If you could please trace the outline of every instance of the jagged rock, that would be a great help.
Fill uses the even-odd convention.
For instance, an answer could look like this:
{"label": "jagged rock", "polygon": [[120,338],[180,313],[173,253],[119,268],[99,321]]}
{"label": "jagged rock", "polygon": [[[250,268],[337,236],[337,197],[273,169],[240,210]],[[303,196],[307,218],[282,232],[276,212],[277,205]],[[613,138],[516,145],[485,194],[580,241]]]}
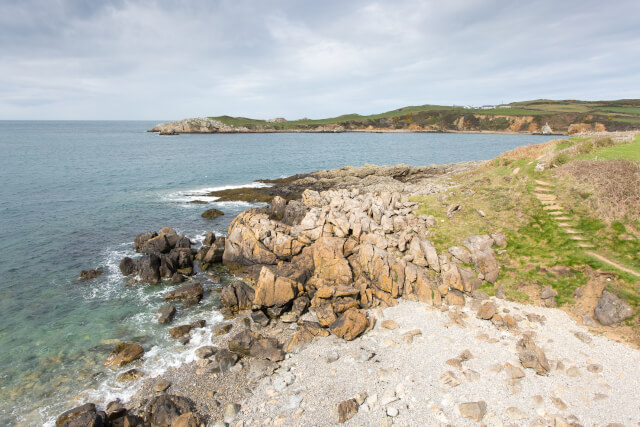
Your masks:
{"label": "jagged rock", "polygon": [[482,274],[487,282],[493,283],[497,280],[499,272],[499,265],[494,252],[491,247],[494,243],[494,240],[490,237],[486,235],[471,235],[464,242],[464,246],[468,248],[471,253],[474,266],[477,272]]}
{"label": "jagged rock", "polygon": [[339,318],[330,325],[331,332],[339,337],[349,341],[354,339],[365,331],[369,323],[365,314],[360,310],[353,308],[343,313]]}
{"label": "jagged rock", "polygon": [[245,356],[249,356],[262,359],[267,359],[273,361],[280,361],[284,359],[284,353],[280,347],[276,339],[272,338],[265,338],[259,334],[244,328],[244,330],[229,338],[228,345],[231,352]]}
{"label": "jagged rock", "polygon": [[252,322],[260,326],[265,327],[269,324],[269,317],[261,310],[255,310],[257,311],[252,311],[251,316]]}
{"label": "jagged rock", "polygon": [[271,203],[271,217],[276,220],[281,221],[284,217],[286,209],[287,203],[285,199],[279,196],[275,196]]}
{"label": "jagged rock", "polygon": [[137,269],[137,265],[136,261],[129,257],[124,257],[121,261],[119,265],[119,268],[121,272],[124,276],[128,276],[133,274],[136,273]]}
{"label": "jagged rock", "polygon": [[159,314],[158,323],[163,324],[171,323],[173,320],[175,316],[176,312],[175,306],[174,306],[170,304],[164,306],[160,308],[157,312]]}
{"label": "jagged rock", "polygon": [[120,367],[130,363],[140,358],[144,355],[144,349],[139,344],[122,342],[116,345],[103,363],[106,366]]}
{"label": "jagged rock", "polygon": [[201,268],[205,270],[209,268],[213,264],[222,262],[226,243],[226,237],[217,237],[210,247],[203,246],[201,249],[202,253],[200,256]]}
{"label": "jagged rock", "polygon": [[632,308],[617,296],[610,292],[605,290],[602,295],[595,309],[595,318],[603,325],[608,326],[616,324],[632,316],[633,312]]}
{"label": "jagged rock", "polygon": [[254,308],[282,306],[288,303],[294,299],[298,293],[299,283],[285,277],[276,277],[271,268],[265,266],[261,270],[255,290],[255,295],[253,301]]}
{"label": "jagged rock", "polygon": [[236,281],[231,284],[225,286],[222,290],[220,296],[220,301],[223,306],[229,308],[232,312],[236,312],[239,310],[244,310],[251,309],[253,302],[255,293],[254,290],[243,281]]}
{"label": "jagged rock", "polygon": [[159,380],[154,384],[153,388],[156,393],[160,393],[163,392],[168,389],[171,385],[170,381],[164,380]]}
{"label": "jagged rock", "polygon": [[93,279],[103,274],[105,272],[102,270],[97,269],[94,269],[90,270],[82,270],[79,275],[79,280],[88,280]]}
{"label": "jagged rock", "polygon": [[215,234],[212,232],[207,232],[207,234],[206,234],[202,244],[205,246],[210,246],[215,242],[216,238]]}
{"label": "jagged rock", "polygon": [[172,338],[176,339],[189,335],[191,331],[194,327],[191,323],[186,325],[182,325],[174,327],[170,329],[169,328],[169,333]]}
{"label": "jagged rock", "polygon": [[226,322],[228,323],[221,323],[216,325],[212,328],[212,332],[213,332],[217,335],[223,335],[229,333],[232,329],[234,324]]}
{"label": "jagged rock", "polygon": [[188,412],[179,416],[173,423],[171,427],[200,427],[202,423],[200,419],[196,414],[192,412]]}
{"label": "jagged rock", "polygon": [[195,405],[191,400],[185,397],[166,394],[152,398],[147,404],[144,409],[144,418],[148,420],[152,427],[171,427],[181,415],[194,412]]}
{"label": "jagged rock", "polygon": [[485,320],[489,320],[496,314],[497,310],[496,305],[492,302],[485,302],[480,308],[478,311],[476,317]]}
{"label": "jagged rock", "polygon": [[158,234],[157,232],[146,232],[148,233],[143,233],[136,236],[134,240],[134,247],[137,252],[146,252],[146,243],[151,239],[159,235]]}
{"label": "jagged rock", "polygon": [[337,423],[343,423],[350,419],[357,414],[359,406],[355,399],[348,399],[337,404],[334,409],[334,418]]}
{"label": "jagged rock", "polygon": [[344,248],[345,240],[340,238],[328,237],[322,237],[316,241],[313,246],[313,261],[315,268],[314,277],[333,283],[346,284],[352,282],[352,272],[349,263],[344,256]]}
{"label": "jagged rock", "polygon": [[[235,218],[232,222],[229,229],[229,234],[226,240],[223,261],[226,264],[252,265],[257,264],[276,264],[277,258],[275,254],[264,246],[264,239],[271,235],[274,227],[272,226],[271,221],[266,214],[261,214],[251,210],[242,213]],[[263,237],[262,241],[257,237]]]}
{"label": "jagged rock", "polygon": [[523,367],[534,369],[538,375],[547,375],[550,370],[550,366],[544,353],[534,342],[530,335],[523,335],[522,339],[517,344],[517,349],[520,361]]}
{"label": "jagged rock", "polygon": [[167,293],[163,298],[166,301],[171,301],[178,300],[182,301],[186,305],[193,305],[198,303],[202,299],[204,292],[204,290],[200,282],[191,282],[180,287],[174,290]]}
{"label": "jagged rock", "polygon": [[445,302],[447,305],[464,306],[465,304],[465,299],[464,294],[460,291],[456,289],[450,289],[448,293],[446,294],[445,298]]}
{"label": "jagged rock", "polygon": [[56,421],[56,427],[80,427],[89,426],[100,427],[108,425],[108,421],[106,419],[106,414],[97,412],[95,404],[91,403],[88,403],[69,410],[59,415]]}
{"label": "jagged rock", "polygon": [[212,219],[219,217],[224,215],[224,212],[214,208],[212,208],[203,212],[201,215],[203,218]]}
{"label": "jagged rock", "polygon": [[446,214],[447,218],[451,218],[457,213],[463,209],[463,206],[455,204],[451,204],[447,209],[447,210]]}
{"label": "jagged rock", "polygon": [[202,359],[206,359],[212,356],[216,353],[217,349],[216,347],[212,346],[204,346],[199,348],[195,351],[195,355],[199,358]]}
{"label": "jagged rock", "polygon": [[455,258],[461,262],[468,264],[472,264],[472,257],[470,252],[466,249],[462,247],[458,246],[455,246],[448,249],[449,253]]}

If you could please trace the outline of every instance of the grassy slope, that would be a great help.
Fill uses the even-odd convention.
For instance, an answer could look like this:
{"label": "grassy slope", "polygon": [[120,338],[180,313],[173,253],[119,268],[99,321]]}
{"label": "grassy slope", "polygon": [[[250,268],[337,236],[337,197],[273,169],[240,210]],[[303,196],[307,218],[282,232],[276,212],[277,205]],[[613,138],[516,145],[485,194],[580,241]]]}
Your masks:
{"label": "grassy slope", "polygon": [[[626,267],[640,271],[640,228],[637,220],[621,219],[617,221],[608,221],[593,215],[588,205],[570,181],[556,177],[552,169],[535,174],[536,159],[542,152],[553,153],[585,141],[585,138],[550,142],[528,154],[511,156],[507,153],[473,172],[457,177],[459,186],[447,193],[445,199],[441,194],[418,198],[421,203],[418,213],[436,216],[437,224],[430,237],[439,251],[461,244],[468,235],[489,233],[501,230],[507,234],[508,246],[499,257],[501,268],[499,283],[504,285],[507,297],[525,302],[537,298],[542,288],[549,285],[558,291],[558,305],[573,303],[573,293],[575,289],[586,284],[589,279],[585,266],[606,271],[614,271],[619,278],[611,288],[634,307],[635,317],[627,324],[638,325],[640,321],[640,279],[616,269],[588,255],[586,250],[579,247],[548,213],[534,196],[538,186],[534,180],[541,180],[555,185],[555,192],[563,205],[569,207],[567,215],[572,217],[573,229],[579,231],[596,246],[593,250]],[[640,155],[640,136],[634,142],[598,149],[588,155],[610,158],[638,159]],[[566,276],[559,276],[550,271],[556,265],[569,266],[573,274]],[[446,218],[446,209],[452,204],[460,204],[464,209],[450,219]],[[491,294],[496,291],[489,285],[482,289]],[[487,213],[484,218],[478,214],[478,209]],[[515,168],[520,168],[518,173],[514,175]],[[627,239],[630,234],[634,240]]]}
{"label": "grassy slope", "polygon": [[[257,120],[248,118],[223,116],[213,117],[227,124],[236,126],[257,127],[276,130],[290,130],[303,129],[310,126],[325,125],[350,125],[354,127],[365,127],[370,124],[377,128],[382,125],[405,126],[414,123],[425,125],[440,125],[449,128],[452,122],[458,117],[475,114],[493,116],[526,116],[539,117],[542,125],[546,121],[552,122],[554,117],[562,117],[561,121],[566,119],[563,115],[576,115],[577,121],[598,122],[605,123],[608,128],[616,127],[616,123],[632,125],[640,124],[640,100],[600,101],[591,102],[581,101],[562,101],[536,100],[509,104],[511,108],[499,108],[487,110],[477,109],[465,109],[461,107],[432,105],[410,106],[378,114],[369,115],[349,114],[331,118],[317,119],[294,120],[282,123],[269,123],[263,120]],[[475,124],[481,127],[490,125],[485,124]]]}

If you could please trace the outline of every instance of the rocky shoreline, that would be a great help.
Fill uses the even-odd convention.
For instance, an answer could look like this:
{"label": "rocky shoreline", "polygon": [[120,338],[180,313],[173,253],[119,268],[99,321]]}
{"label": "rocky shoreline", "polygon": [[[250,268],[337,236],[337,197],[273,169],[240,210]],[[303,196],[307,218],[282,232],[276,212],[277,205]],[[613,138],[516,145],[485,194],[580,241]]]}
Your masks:
{"label": "rocky shoreline", "polygon": [[[349,168],[292,176],[246,194],[225,195],[270,203],[269,207],[244,211],[231,222],[227,238],[209,234],[199,249],[192,248],[192,241],[169,228],[136,236],[135,249],[143,254],[139,259],[124,258],[120,266],[123,275],[153,284],[165,278],[176,284],[221,263],[240,279],[221,288],[219,296],[226,322],[208,326],[204,320],[169,328],[168,333],[185,344],[198,329],[213,328],[213,344],[196,350],[197,361],[169,370],[160,378],[146,378],[139,393],[128,402],[111,402],[101,411],[90,403],[59,416],[58,426],[103,425],[197,426],[202,425],[368,425],[372,423],[407,425],[418,423],[463,425],[515,423],[533,425],[574,425],[628,421],[635,409],[622,410],[616,400],[633,382],[618,383],[613,360],[617,357],[632,365],[640,360],[635,349],[622,356],[605,338],[595,337],[573,324],[557,310],[524,306],[502,300],[500,286],[492,299],[478,289],[482,284],[496,285],[500,274],[499,256],[509,244],[499,228],[486,235],[470,235],[457,246],[438,252],[428,238],[436,218],[415,214],[413,196],[436,193],[455,185],[450,176],[474,169],[478,162],[426,167],[396,166]],[[168,304],[159,311],[160,323],[173,323],[176,303],[186,307],[198,304],[204,294],[199,281],[189,281],[164,295]],[[586,397],[589,406],[617,402],[611,418],[597,409],[580,411],[567,381],[587,387],[595,380],[599,389]],[[120,343],[107,358],[105,365],[123,366],[144,356],[144,350],[136,343]],[[626,306],[612,295],[604,295],[600,312],[619,321],[626,315]],[[555,339],[572,350],[556,349]],[[135,378],[134,368],[126,373]]]}

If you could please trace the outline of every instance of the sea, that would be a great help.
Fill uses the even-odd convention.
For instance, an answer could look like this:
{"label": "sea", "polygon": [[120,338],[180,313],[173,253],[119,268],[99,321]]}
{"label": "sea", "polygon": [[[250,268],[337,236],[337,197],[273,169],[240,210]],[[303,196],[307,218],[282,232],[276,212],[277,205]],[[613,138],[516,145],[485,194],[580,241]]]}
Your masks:
{"label": "sea", "polygon": [[[177,325],[204,318],[209,327],[199,330],[185,347],[168,337],[167,326],[158,324],[155,313],[162,304],[162,295],[177,286],[165,282],[156,285],[130,284],[120,273],[117,265],[124,256],[136,256],[132,246],[136,234],[169,226],[191,238],[198,246],[208,231],[224,236],[233,217],[254,205],[243,202],[218,202],[205,194],[216,189],[266,185],[256,181],[318,170],[370,164],[398,164],[423,165],[488,159],[518,146],[544,142],[550,137],[530,135],[409,133],[354,133],[202,134],[166,136],[145,132],[158,122],[126,121],[0,121],[0,425],[54,425],[58,413],[88,401],[104,404],[114,399],[127,399],[138,390],[139,382],[119,383],[115,378],[130,367],[115,369],[104,367],[102,363],[115,344],[122,341],[141,343],[146,352],[138,367],[147,378],[160,375],[168,368],[195,360],[194,350],[211,341],[210,325],[221,321],[216,292],[227,280],[223,269],[216,276],[199,275],[207,293],[198,307],[178,312]],[[102,269],[104,274],[92,280],[78,281],[79,272],[88,269]],[[201,213],[211,207],[224,211],[224,216],[214,219],[201,218]],[[193,204],[196,199],[207,204]]]}

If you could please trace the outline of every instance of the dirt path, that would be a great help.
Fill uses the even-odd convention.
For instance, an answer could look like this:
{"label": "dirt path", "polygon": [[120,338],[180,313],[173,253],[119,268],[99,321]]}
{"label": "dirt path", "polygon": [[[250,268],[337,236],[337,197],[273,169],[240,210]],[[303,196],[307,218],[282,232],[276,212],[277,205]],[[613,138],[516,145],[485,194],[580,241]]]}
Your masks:
{"label": "dirt path", "polygon": [[640,277],[640,273],[625,267],[608,259],[601,255],[591,251],[587,251],[586,253],[612,266],[620,270],[633,275]]}

